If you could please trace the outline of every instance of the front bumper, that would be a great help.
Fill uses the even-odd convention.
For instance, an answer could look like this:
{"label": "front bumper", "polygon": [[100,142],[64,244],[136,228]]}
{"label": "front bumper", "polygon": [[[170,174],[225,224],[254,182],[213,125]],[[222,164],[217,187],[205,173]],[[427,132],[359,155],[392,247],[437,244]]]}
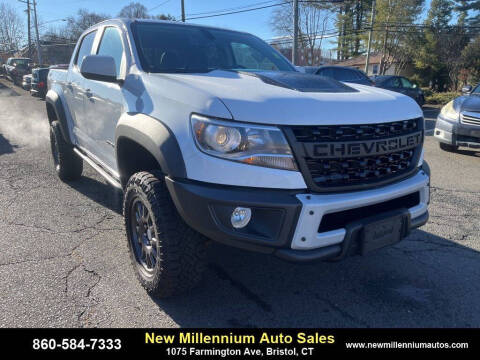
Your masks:
{"label": "front bumper", "polygon": [[[299,262],[323,259],[336,259],[355,253],[364,225],[393,212],[404,214],[407,223],[404,236],[412,229],[423,225],[428,221],[429,185],[429,171],[426,164],[416,174],[405,180],[386,186],[365,191],[331,194],[311,194],[299,191],[243,188],[213,185],[189,181],[178,181],[166,177],[167,186],[178,211],[187,224],[210,239],[229,245],[253,251],[275,255],[286,260]],[[235,229],[230,223],[230,216],[234,209],[239,206],[252,208],[252,219],[244,229]]]}
{"label": "front bumper", "polygon": [[459,146],[472,148],[476,149],[480,148],[480,126],[464,124],[460,122],[451,122],[439,116],[437,119],[434,132],[434,137],[439,141],[454,146]]}

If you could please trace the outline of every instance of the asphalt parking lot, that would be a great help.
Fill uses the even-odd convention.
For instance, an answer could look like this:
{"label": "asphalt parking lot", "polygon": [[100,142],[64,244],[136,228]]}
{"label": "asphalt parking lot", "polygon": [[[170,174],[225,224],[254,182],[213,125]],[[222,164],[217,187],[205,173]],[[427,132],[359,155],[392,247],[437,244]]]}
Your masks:
{"label": "asphalt parking lot", "polygon": [[[57,179],[51,163],[44,102],[0,79],[0,327],[342,327],[480,327],[480,153],[465,150],[454,154],[441,151],[430,135],[426,140],[426,159],[432,168],[432,192],[429,223],[413,233],[400,244],[365,257],[353,257],[338,263],[323,262],[305,265],[290,264],[271,257],[250,253],[213,244],[209,249],[210,265],[200,286],[184,296],[166,300],[152,299],[139,285],[130,264],[120,207],[120,194],[108,186],[105,181],[86,165],[81,181],[65,184]],[[430,108],[425,111],[428,129],[432,129],[438,109]]]}

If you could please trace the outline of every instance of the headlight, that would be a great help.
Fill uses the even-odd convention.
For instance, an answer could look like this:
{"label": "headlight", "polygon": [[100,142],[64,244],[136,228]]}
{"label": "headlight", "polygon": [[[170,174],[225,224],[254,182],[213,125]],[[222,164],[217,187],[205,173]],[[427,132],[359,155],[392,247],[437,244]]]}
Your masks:
{"label": "headlight", "polygon": [[441,113],[440,113],[442,117],[448,120],[454,121],[458,121],[459,117],[459,113],[460,112],[455,109],[455,104],[454,100],[452,100],[442,108]]}
{"label": "headlight", "polygon": [[211,119],[197,115],[192,115],[191,119],[193,134],[196,144],[201,151],[212,156],[253,165],[294,171],[298,171],[298,169],[290,148],[282,132],[278,128],[258,125],[238,124]]}

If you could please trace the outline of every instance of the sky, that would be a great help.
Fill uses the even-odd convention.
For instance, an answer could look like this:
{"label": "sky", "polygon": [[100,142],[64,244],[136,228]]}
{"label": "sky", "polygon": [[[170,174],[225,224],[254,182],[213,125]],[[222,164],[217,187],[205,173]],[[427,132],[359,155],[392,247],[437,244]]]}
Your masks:
{"label": "sky", "polygon": [[[49,22],[64,18],[75,14],[81,8],[83,8],[100,13],[104,13],[116,16],[122,7],[129,4],[133,0],[37,0],[37,10],[39,14],[39,24],[50,22],[41,26],[41,29],[46,30],[51,26],[58,26],[62,25],[62,21]],[[270,39],[274,37],[270,24],[270,20],[274,7],[255,11],[205,19],[198,19],[190,21],[196,23],[221,27],[250,32],[264,39]],[[186,17],[193,16],[198,13],[248,6],[252,4],[265,3],[262,5],[268,5],[274,1],[262,0],[184,0],[185,6]],[[166,14],[170,14],[179,19],[181,18],[181,0],[137,0],[149,9],[156,8],[149,13],[154,15],[162,13]],[[6,2],[11,4],[17,8],[19,12],[26,9],[26,4],[22,3],[17,0],[6,0]]]}
{"label": "sky", "polygon": [[[99,13],[104,13],[115,17],[123,7],[134,1],[140,2],[148,9],[150,14],[155,15],[163,13],[173,15],[176,19],[181,19],[181,0],[37,0],[37,8],[39,15],[40,32],[46,31],[53,27],[60,27],[65,23],[60,20],[73,15],[82,8]],[[210,18],[190,20],[190,22],[249,32],[265,40],[269,40],[277,36],[273,31],[270,23],[275,7],[270,7],[265,9]],[[204,12],[229,11],[242,10],[238,8],[246,8],[266,6],[279,2],[279,0],[184,0],[187,20],[189,17],[202,16]],[[20,0],[0,0],[0,2],[6,2],[12,5],[20,12],[25,11],[27,5]],[[330,37],[329,41],[325,41],[322,47],[327,48],[334,46],[334,39]],[[423,17],[426,16],[431,0],[426,0]]]}

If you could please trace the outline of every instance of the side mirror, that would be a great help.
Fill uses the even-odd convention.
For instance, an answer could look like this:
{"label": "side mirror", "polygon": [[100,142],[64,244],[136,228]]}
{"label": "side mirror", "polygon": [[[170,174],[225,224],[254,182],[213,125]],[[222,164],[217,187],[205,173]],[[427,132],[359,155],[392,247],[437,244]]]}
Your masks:
{"label": "side mirror", "polygon": [[463,86],[462,90],[461,90],[464,95],[468,95],[472,93],[473,87],[470,85],[466,85],[464,86]]}
{"label": "side mirror", "polygon": [[107,82],[118,82],[115,61],[113,57],[109,56],[93,55],[89,55],[84,58],[81,67],[80,71],[83,77],[92,80]]}

